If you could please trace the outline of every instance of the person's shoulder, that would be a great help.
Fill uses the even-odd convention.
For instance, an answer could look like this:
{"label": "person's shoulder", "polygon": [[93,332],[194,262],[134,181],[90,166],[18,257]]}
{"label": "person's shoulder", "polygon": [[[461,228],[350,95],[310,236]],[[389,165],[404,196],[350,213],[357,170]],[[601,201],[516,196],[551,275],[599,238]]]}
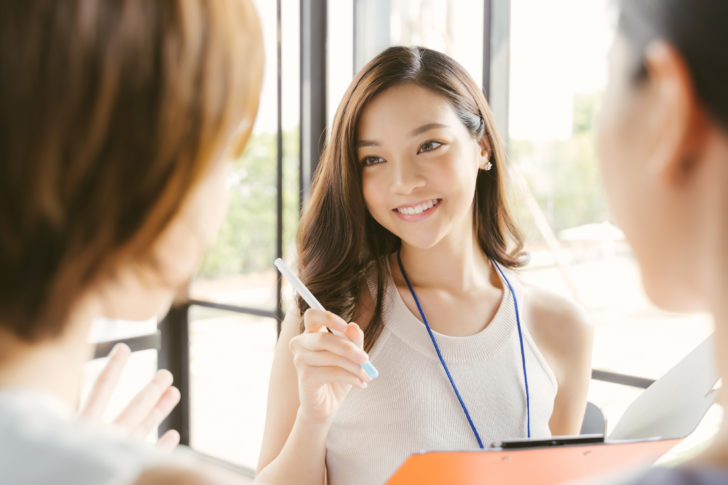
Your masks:
{"label": "person's shoulder", "polygon": [[525,311],[528,315],[528,328],[542,347],[546,346],[554,355],[563,356],[574,355],[574,350],[581,348],[590,348],[594,330],[585,310],[573,301],[550,290],[530,284],[522,283],[524,298]]}
{"label": "person's shoulder", "polygon": [[[3,413],[7,408],[0,405],[0,414],[4,415],[0,422],[0,468],[7,483],[75,483],[80,484],[104,483],[120,479],[128,481],[143,468],[166,458],[165,454],[146,443],[127,438],[93,423],[71,419],[53,409],[47,409],[37,403],[29,402],[29,411],[17,413]],[[43,399],[44,395],[38,395],[38,399]]]}
{"label": "person's shoulder", "polygon": [[544,330],[556,332],[591,332],[592,326],[586,312],[579,304],[555,292],[542,287],[526,283],[522,283],[524,294],[524,301],[534,325],[538,327],[549,327]]}

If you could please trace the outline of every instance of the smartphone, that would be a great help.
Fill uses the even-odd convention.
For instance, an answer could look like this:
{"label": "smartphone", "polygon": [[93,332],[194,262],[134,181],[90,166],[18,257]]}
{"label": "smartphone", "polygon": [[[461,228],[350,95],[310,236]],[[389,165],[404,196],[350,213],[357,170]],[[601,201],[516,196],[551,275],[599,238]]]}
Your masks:
{"label": "smartphone", "polygon": [[520,439],[495,442],[490,445],[491,448],[510,449],[518,449],[527,448],[546,447],[568,445],[576,445],[600,443],[604,442],[604,434],[586,434],[584,435],[556,436],[550,438],[538,439]]}

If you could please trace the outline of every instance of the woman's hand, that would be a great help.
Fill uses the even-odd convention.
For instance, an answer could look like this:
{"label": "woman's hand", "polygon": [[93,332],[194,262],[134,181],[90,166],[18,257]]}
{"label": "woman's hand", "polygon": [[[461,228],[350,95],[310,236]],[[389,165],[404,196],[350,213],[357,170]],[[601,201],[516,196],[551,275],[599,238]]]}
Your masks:
{"label": "woman's hand", "polygon": [[[304,417],[314,421],[327,422],[332,418],[353,385],[363,390],[371,379],[361,367],[369,358],[363,350],[363,333],[356,323],[348,323],[333,313],[309,308],[304,315],[304,332],[290,340],[289,346],[298,377],[298,386],[300,406],[299,411]],[[340,337],[328,332],[324,327],[342,332],[346,337]]]}
{"label": "woman's hand", "polygon": [[[166,370],[160,370],[148,384],[138,393],[112,422],[112,426],[129,436],[143,438],[159,426],[180,400],[180,391],[172,385],[173,378],[171,373]],[[130,348],[124,344],[117,344],[111,351],[106,365],[94,384],[85,405],[79,411],[80,418],[98,422],[102,421],[111,396],[127,363],[131,353]],[[180,437],[177,431],[169,430],[160,437],[157,443],[158,448],[172,450],[179,442]]]}

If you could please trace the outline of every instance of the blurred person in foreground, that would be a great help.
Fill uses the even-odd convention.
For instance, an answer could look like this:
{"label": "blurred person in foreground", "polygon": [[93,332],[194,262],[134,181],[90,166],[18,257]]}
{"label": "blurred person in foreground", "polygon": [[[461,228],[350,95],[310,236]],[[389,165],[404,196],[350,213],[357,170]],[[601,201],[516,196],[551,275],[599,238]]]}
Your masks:
{"label": "blurred person in foreground", "polygon": [[[715,316],[716,366],[724,380],[728,375],[728,56],[728,3],[724,0],[626,0],[621,3],[617,37],[611,51],[609,80],[598,137],[601,167],[612,210],[632,246],[642,271],[644,286],[651,300],[670,311],[709,311]],[[710,447],[696,458],[678,468],[656,468],[625,481],[644,484],[728,484],[728,423],[724,421]],[[661,344],[657,335],[655,345]],[[724,395],[717,398],[724,403]]]}
{"label": "blurred person in foreground", "polygon": [[[263,59],[260,25],[250,0],[86,1],[29,0],[0,5],[0,477],[2,483],[120,484],[131,483],[220,483],[236,479],[183,448],[169,454],[75,416],[84,364],[92,355],[87,340],[92,320],[98,316],[130,320],[148,319],[165,310],[179,286],[188,281],[224,215],[226,175],[232,158],[239,156],[250,133],[258,105]],[[139,396],[153,403],[133,401],[116,422],[130,434],[144,436],[178,400],[169,373],[161,372]],[[100,414],[129,349],[120,346],[80,415],[93,418]],[[163,445],[175,445],[176,436],[162,438]]]}

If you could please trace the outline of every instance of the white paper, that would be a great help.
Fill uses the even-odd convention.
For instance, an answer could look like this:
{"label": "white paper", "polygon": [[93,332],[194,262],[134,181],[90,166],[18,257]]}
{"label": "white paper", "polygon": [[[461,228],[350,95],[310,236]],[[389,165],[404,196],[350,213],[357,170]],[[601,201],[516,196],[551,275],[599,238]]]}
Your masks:
{"label": "white paper", "polygon": [[695,429],[715,399],[717,392],[711,392],[718,378],[715,363],[714,338],[712,334],[663,376],[642,392],[638,398],[628,407],[608,437],[609,441],[659,437],[664,439],[683,438]]}

